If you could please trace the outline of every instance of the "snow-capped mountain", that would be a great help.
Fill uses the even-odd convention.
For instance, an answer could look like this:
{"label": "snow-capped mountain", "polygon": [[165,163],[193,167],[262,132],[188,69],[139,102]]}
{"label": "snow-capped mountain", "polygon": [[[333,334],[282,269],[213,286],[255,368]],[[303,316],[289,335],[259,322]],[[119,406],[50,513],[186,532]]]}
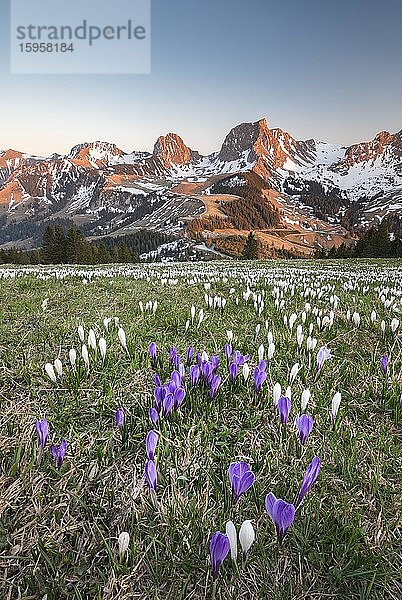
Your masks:
{"label": "snow-capped mountain", "polygon": [[141,228],[166,231],[183,236],[196,234],[196,240],[214,245],[224,239],[244,236],[250,229],[257,230],[264,243],[285,251],[308,254],[314,246],[348,243],[356,230],[377,222],[387,215],[400,215],[402,210],[402,130],[394,134],[382,131],[373,140],[348,147],[312,140],[297,140],[282,129],[269,127],[264,118],[252,123],[244,123],[233,128],[226,136],[219,151],[204,157],[186,145],[175,132],[159,137],[152,152],[124,152],[114,144],[100,141],[75,145],[68,154],[37,157],[12,150],[0,151],[0,231],[27,222],[39,224],[50,218],[67,218],[82,226],[91,235],[126,233]]}

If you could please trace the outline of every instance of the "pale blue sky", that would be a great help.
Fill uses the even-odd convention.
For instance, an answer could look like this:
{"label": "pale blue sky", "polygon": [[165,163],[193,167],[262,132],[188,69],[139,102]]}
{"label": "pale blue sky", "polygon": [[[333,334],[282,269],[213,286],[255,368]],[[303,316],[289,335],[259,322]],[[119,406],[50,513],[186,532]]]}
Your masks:
{"label": "pale blue sky", "polygon": [[280,126],[299,139],[314,138],[345,144],[349,144],[371,138],[380,130],[399,131],[402,127],[402,46],[400,35],[402,16],[402,0],[348,0],[286,0],[152,0],[152,71],[150,75],[41,75],[9,75],[9,1],[0,0],[2,12],[0,54],[0,108],[1,112],[0,149],[13,148],[35,153],[65,152],[76,143],[99,139],[114,142],[124,150],[151,149],[158,135],[171,131],[179,133],[187,144],[205,154],[218,149],[228,129],[243,121],[253,121],[265,115],[271,126]]}

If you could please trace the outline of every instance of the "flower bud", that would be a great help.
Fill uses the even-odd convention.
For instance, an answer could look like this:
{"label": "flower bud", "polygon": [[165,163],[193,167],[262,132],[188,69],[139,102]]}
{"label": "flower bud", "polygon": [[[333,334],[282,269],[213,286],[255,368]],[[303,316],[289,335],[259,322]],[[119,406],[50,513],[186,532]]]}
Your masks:
{"label": "flower bud", "polygon": [[118,540],[119,555],[121,559],[128,551],[130,541],[130,537],[129,533],[124,531],[120,533]]}
{"label": "flower bud", "polygon": [[255,533],[252,524],[250,520],[245,520],[242,524],[239,533],[239,539],[243,552],[244,559],[246,557],[250,548],[253,543],[255,539]]}

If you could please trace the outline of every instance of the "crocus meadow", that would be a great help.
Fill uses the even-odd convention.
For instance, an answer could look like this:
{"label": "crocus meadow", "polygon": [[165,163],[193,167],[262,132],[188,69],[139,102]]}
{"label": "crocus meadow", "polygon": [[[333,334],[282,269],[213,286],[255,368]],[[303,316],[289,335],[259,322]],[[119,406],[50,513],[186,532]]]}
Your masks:
{"label": "crocus meadow", "polygon": [[325,598],[399,598],[398,504],[401,464],[398,433],[401,425],[402,371],[402,266],[398,263],[264,262],[214,262],[209,263],[118,265],[94,268],[81,266],[0,268],[0,407],[3,413],[0,425],[0,558],[8,575],[0,580],[0,597],[105,598],[223,598]]}

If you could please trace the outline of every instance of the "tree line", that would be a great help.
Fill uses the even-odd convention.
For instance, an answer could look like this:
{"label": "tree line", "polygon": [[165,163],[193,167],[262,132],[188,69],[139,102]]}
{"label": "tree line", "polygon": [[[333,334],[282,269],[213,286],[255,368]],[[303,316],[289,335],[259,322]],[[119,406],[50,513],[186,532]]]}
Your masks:
{"label": "tree line", "polygon": [[371,228],[362,234],[361,238],[353,245],[349,246],[342,244],[337,248],[333,247],[329,250],[319,249],[315,255],[316,258],[333,259],[356,258],[402,258],[402,238],[400,226],[400,222],[395,221],[395,219],[385,219],[377,226]]}
{"label": "tree line", "polygon": [[161,233],[141,230],[127,236],[109,237],[99,240],[88,241],[81,230],[75,227],[65,228],[59,223],[46,226],[43,234],[41,247],[31,250],[13,248],[0,250],[0,263],[13,264],[98,264],[139,262],[139,256],[153,251],[161,245],[172,241],[172,236]]}

